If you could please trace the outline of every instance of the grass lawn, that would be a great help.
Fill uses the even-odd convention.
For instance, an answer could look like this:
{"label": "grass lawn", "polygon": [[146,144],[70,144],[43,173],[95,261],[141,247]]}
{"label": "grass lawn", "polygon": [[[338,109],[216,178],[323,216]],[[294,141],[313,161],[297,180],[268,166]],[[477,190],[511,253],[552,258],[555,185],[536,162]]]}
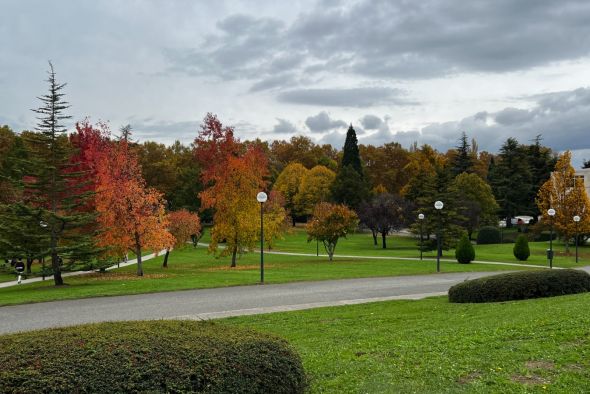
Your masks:
{"label": "grass lawn", "polygon": [[[145,277],[141,278],[135,276],[136,266],[131,266],[104,273],[65,278],[67,285],[56,289],[51,278],[45,281],[6,288],[0,288],[0,305],[100,296],[106,296],[228,286],[257,284],[259,280],[259,253],[249,253],[239,259],[237,268],[229,269],[229,258],[216,259],[202,247],[195,249],[189,248],[171,252],[169,269],[161,269],[162,257],[144,262]],[[329,263],[326,256],[291,256],[266,254],[265,259],[266,264],[265,283],[280,283],[300,281],[424,274],[435,273],[435,262],[431,260],[418,261],[367,259],[348,257],[337,257],[334,263]],[[356,256],[418,257],[415,240],[409,237],[394,236],[388,237],[388,250],[373,246],[370,234],[358,233],[340,241],[336,250],[336,254]],[[273,250],[315,254],[316,243],[307,243],[304,229],[296,229],[278,242]],[[476,246],[477,260],[518,262],[512,255],[512,244]],[[442,261],[441,272],[513,270],[519,267],[478,264],[465,265]],[[528,261],[532,264],[545,265],[544,252],[545,244],[531,244],[533,255]],[[574,267],[573,256],[558,256],[553,263],[557,266]],[[0,276],[3,280],[16,280],[13,274],[5,273]],[[582,258],[590,258],[590,248],[584,248]],[[424,253],[425,258],[434,260],[434,253]],[[444,258],[452,258],[454,251],[446,251]],[[201,240],[208,243],[208,233]],[[34,270],[40,268],[34,263]]]}
{"label": "grass lawn", "polygon": [[[205,247],[189,248],[171,252],[168,269],[161,268],[162,256],[144,262],[144,277],[140,278],[135,275],[136,266],[130,266],[107,272],[65,278],[66,286],[56,288],[51,278],[45,281],[4,288],[0,288],[0,305],[100,296],[147,293],[176,290],[257,284],[260,280],[259,261],[259,254],[253,253],[247,254],[238,260],[236,269],[229,268],[230,258],[216,259],[207,253]],[[288,256],[266,254],[265,259],[265,284],[288,282],[352,278],[424,274],[436,273],[435,261],[376,260],[372,259],[338,258],[331,264],[326,257]],[[441,262],[441,272],[478,271],[487,271],[517,269],[516,267],[474,264],[465,265],[454,262]]]}
{"label": "grass lawn", "polygon": [[590,294],[585,294],[524,301],[486,304],[449,304],[445,296],[417,301],[396,301],[225,319],[224,324],[247,326],[258,330],[272,332],[289,340],[302,357],[314,393],[440,393],[473,392],[516,393],[531,392],[586,393],[590,385]]}

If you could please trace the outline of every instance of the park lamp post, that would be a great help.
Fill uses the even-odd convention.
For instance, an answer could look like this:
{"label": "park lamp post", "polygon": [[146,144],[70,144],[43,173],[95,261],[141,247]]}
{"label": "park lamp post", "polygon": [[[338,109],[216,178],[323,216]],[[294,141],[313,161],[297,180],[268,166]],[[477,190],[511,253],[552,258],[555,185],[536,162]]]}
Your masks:
{"label": "park lamp post", "polygon": [[443,202],[439,200],[435,202],[434,206],[438,213],[437,237],[437,272],[440,272],[440,266],[441,244],[441,210],[442,210],[444,206]]}
{"label": "park lamp post", "polygon": [[421,212],[418,216],[418,218],[420,222],[420,260],[424,259],[423,258],[423,221],[425,217],[426,216],[422,213]]}
{"label": "park lamp post", "polygon": [[[46,277],[45,260],[44,256],[41,256],[42,268],[42,280],[45,281]],[[40,227],[44,229],[48,227],[48,223],[42,220],[39,223]]]}
{"label": "park lamp post", "polygon": [[267,199],[267,194],[264,192],[259,192],[257,195],[257,200],[260,204],[260,217],[261,235],[260,254],[261,252],[260,259],[260,269],[261,277],[260,281],[262,285],[264,282],[264,240],[263,217],[263,206]]}
{"label": "park lamp post", "polygon": [[554,217],[556,213],[555,209],[551,208],[546,211],[550,218],[550,247],[548,251],[548,258],[550,266],[550,268],[552,268],[553,258],[553,250],[552,246],[553,234],[553,225]]}
{"label": "park lamp post", "polygon": [[576,263],[578,263],[578,244],[579,232],[578,227],[580,220],[581,219],[579,215],[575,215],[573,218],[573,219],[575,223],[575,228],[576,232],[575,237],[576,258]]}

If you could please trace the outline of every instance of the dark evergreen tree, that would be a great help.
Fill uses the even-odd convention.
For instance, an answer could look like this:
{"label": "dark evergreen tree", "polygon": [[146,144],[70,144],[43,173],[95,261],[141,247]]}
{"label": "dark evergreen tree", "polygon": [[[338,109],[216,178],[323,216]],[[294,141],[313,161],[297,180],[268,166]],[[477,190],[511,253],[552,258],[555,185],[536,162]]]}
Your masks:
{"label": "dark evergreen tree", "polygon": [[347,132],[345,143],[343,149],[343,154],[342,158],[341,167],[352,166],[354,170],[358,173],[362,175],[363,173],[358,145],[358,142],[354,128],[353,128],[351,124]]}
{"label": "dark evergreen tree", "polygon": [[354,129],[351,124],[348,130],[343,150],[343,154],[341,163],[335,179],[331,187],[331,191],[332,197],[335,202],[345,204],[354,209],[358,209],[361,202],[367,199],[369,195],[369,188],[367,180],[365,179],[360,157],[357,137]]}
{"label": "dark evergreen tree", "polygon": [[528,197],[529,205],[525,211],[535,218],[540,214],[535,199],[540,188],[549,178],[554,168],[557,161],[557,157],[552,152],[550,148],[541,145],[541,135],[537,135],[533,144],[526,147],[525,151],[530,169],[531,173],[531,188]]}
{"label": "dark evergreen tree", "polygon": [[52,64],[48,63],[50,67],[48,82],[50,87],[48,93],[40,97],[41,107],[32,111],[38,114],[37,132],[29,135],[31,169],[24,184],[24,203],[19,203],[19,209],[23,210],[21,216],[32,228],[41,227],[43,237],[48,240],[47,248],[42,254],[50,256],[55,285],[63,285],[62,273],[62,263],[86,262],[93,258],[96,251],[93,246],[91,234],[94,215],[81,211],[89,195],[84,190],[86,185],[80,173],[74,172],[74,164],[70,162],[72,150],[66,135],[67,131],[62,122],[71,117],[63,113],[70,106],[64,99],[63,89],[65,85],[57,82]]}
{"label": "dark evergreen tree", "polygon": [[464,172],[473,172],[473,159],[470,153],[469,149],[470,147],[468,141],[467,136],[465,132],[463,132],[459,140],[459,144],[456,148],[455,154],[452,161],[452,172],[455,176],[460,174]]}
{"label": "dark evergreen tree", "polygon": [[501,214],[506,220],[507,226],[511,227],[511,219],[519,214],[531,213],[531,203],[534,204],[534,200],[531,202],[532,176],[525,149],[518,144],[517,140],[513,138],[509,138],[503,145],[493,167],[488,176],[495,197],[500,207]]}

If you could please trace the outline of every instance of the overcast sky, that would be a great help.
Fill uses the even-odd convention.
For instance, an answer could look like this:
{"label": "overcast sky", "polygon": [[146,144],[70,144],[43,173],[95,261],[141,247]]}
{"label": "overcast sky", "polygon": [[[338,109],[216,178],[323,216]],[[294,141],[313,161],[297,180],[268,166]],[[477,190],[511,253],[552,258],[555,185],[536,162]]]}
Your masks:
{"label": "overcast sky", "polygon": [[300,133],[341,148],[347,126],[352,122],[362,143],[379,144],[396,141],[407,147],[413,142],[428,143],[442,150],[455,146],[462,130],[477,140],[481,149],[495,152],[507,137],[514,137],[525,144],[541,133],[545,144],[557,150],[573,149],[576,165],[590,154],[590,1],[519,0],[419,1],[410,0],[230,1],[0,0],[0,122],[18,131],[34,127],[34,114],[29,110],[40,105],[36,97],[46,92],[47,59],[53,62],[59,81],[68,82],[66,93],[73,119],[109,120],[112,130],[130,122],[139,140],[192,142],[206,112],[215,112],[224,123],[235,126],[240,138],[285,139]]}

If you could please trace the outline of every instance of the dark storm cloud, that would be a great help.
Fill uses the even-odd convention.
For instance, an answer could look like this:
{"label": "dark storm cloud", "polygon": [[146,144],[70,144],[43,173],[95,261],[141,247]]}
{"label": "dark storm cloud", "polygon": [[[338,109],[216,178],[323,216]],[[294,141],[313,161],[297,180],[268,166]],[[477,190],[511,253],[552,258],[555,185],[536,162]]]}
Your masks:
{"label": "dark storm cloud", "polygon": [[278,123],[273,127],[273,133],[282,134],[292,134],[297,132],[296,128],[292,123],[287,120],[281,118],[277,118]]}
{"label": "dark storm cloud", "polygon": [[320,2],[308,12],[300,14],[289,26],[277,19],[237,15],[224,19],[217,24],[218,31],[194,48],[169,52],[173,68],[180,71],[221,76],[225,78],[245,78],[254,81],[253,92],[267,87],[280,87],[280,80],[265,84],[277,74],[288,72],[303,76],[318,73],[355,74],[362,77],[394,79],[428,78],[463,72],[501,72],[528,69],[559,61],[576,59],[590,55],[590,2],[583,0],[553,1],[473,0],[469,1],[431,0],[417,2],[382,0],[362,0],[357,2],[337,1]]}
{"label": "dark storm cloud", "polygon": [[397,105],[411,105],[416,104],[402,98],[403,92],[397,89],[382,87],[369,87],[367,88],[335,89],[300,89],[283,92],[278,95],[278,100],[282,102],[295,104],[344,107],[356,107],[360,108],[386,104]]}
{"label": "dark storm cloud", "polygon": [[329,130],[347,127],[347,123],[341,120],[335,120],[331,119],[328,113],[323,111],[316,115],[308,117],[305,121],[305,123],[309,129],[313,132],[324,132]]}

